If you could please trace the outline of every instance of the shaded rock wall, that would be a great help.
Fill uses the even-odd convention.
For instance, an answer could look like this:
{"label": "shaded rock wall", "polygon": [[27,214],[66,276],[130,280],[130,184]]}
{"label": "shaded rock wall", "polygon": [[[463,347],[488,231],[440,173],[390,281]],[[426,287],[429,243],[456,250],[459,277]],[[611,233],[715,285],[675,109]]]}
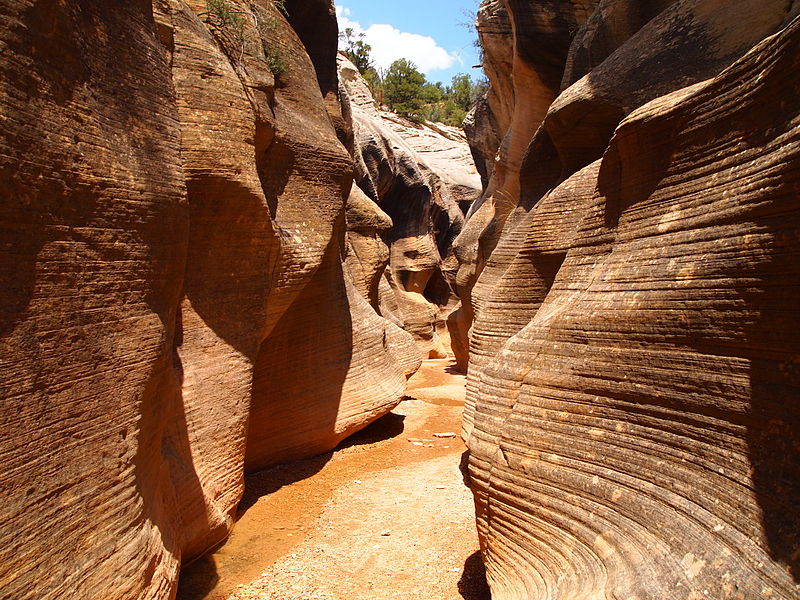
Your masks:
{"label": "shaded rock wall", "polygon": [[[385,224],[376,208],[349,201],[354,163],[345,145],[349,124],[325,66],[324,40],[335,58],[335,17],[330,2],[299,3],[305,12],[282,14],[271,1],[229,2],[239,20],[210,13],[204,0],[96,3],[77,0],[58,3],[6,0],[2,4],[0,79],[2,89],[0,241],[0,390],[2,521],[0,559],[0,596],[7,598],[170,598],[180,564],[226,537],[242,493],[244,471],[326,450],[393,407],[403,395],[406,377],[419,365],[411,336],[381,317],[357,289],[376,289],[382,262],[361,261],[359,278],[343,266],[357,235],[363,248]],[[334,30],[307,53],[302,39],[307,12]]]}
{"label": "shaded rock wall", "polygon": [[788,2],[726,3],[698,1],[651,3],[649,12],[624,2],[603,2],[576,34],[564,66],[563,89],[530,139],[521,168],[519,192],[506,216],[494,214],[473,247],[480,273],[470,299],[474,311],[465,427],[482,544],[494,598],[796,598],[798,593],[798,459],[800,414],[793,399],[798,395],[796,308],[799,302],[797,173],[800,115],[796,63],[800,48],[800,27]]}
{"label": "shaded rock wall", "polygon": [[468,114],[464,122],[464,129],[467,136],[476,166],[481,176],[484,189],[488,186],[489,180],[494,171],[496,156],[502,140],[508,130],[514,107],[514,89],[510,74],[513,68],[513,36],[511,22],[504,2],[500,0],[482,2],[477,13],[475,25],[483,55],[482,69],[489,81],[489,87],[484,97],[478,101]]}
{"label": "shaded rock wall", "polygon": [[[572,37],[595,2],[590,0],[531,2],[510,2],[506,0],[491,0],[481,4],[476,24],[484,54],[484,62],[490,84],[485,103],[478,103],[474,112],[468,116],[466,128],[476,161],[486,166],[488,181],[482,198],[469,209],[468,221],[454,244],[454,252],[460,264],[457,277],[462,306],[447,319],[459,367],[465,370],[469,351],[467,342],[474,318],[473,306],[481,301],[472,294],[476,281],[498,241],[505,220],[516,205],[521,193],[521,168],[530,140],[543,121],[550,105],[557,96]],[[499,148],[495,150],[495,142],[487,132],[495,127]]]}
{"label": "shaded rock wall", "polygon": [[[449,350],[444,321],[455,287],[455,277],[458,266],[451,244],[461,230],[466,209],[480,194],[480,180],[473,163],[463,133],[457,129],[437,124],[417,125],[390,113],[378,110],[365,82],[356,69],[345,57],[339,56],[340,77],[352,118],[358,195],[363,195],[385,213],[391,224],[384,237],[389,247],[388,264],[383,281],[377,286],[379,312],[415,336],[423,357],[445,357]],[[374,300],[374,283],[367,298]]]}

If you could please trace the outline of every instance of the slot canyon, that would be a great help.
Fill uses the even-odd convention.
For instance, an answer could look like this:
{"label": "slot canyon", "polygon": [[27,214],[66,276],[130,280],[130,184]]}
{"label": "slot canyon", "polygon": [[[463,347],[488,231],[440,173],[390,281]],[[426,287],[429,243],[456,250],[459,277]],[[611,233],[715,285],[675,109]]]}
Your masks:
{"label": "slot canyon", "polygon": [[471,100],[461,127],[393,110],[343,45],[342,11],[330,0],[0,0],[0,600],[800,600],[800,0],[487,0],[463,3],[477,38],[485,83]]}

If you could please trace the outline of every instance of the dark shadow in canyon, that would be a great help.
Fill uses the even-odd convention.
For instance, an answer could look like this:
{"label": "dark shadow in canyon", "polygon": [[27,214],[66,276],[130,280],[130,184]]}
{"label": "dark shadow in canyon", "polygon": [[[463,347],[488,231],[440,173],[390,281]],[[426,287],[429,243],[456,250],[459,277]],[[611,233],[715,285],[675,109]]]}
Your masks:
{"label": "dark shadow in canyon", "polygon": [[271,274],[279,260],[280,244],[267,208],[261,199],[237,181],[223,177],[205,175],[187,180],[190,218],[189,237],[184,289],[192,308],[213,333],[250,360],[255,359],[262,330],[267,317],[265,300],[273,284]]}
{"label": "dark shadow in canyon", "polygon": [[466,449],[461,455],[459,465],[459,470],[462,476],[462,480],[465,486],[469,488],[471,487],[471,479],[469,473],[469,465],[470,451]]}
{"label": "dark shadow in canyon", "polygon": [[347,448],[363,445],[372,444],[391,439],[399,436],[404,432],[405,428],[404,423],[406,416],[394,413],[388,413],[363,429],[342,441],[335,450],[341,450]]}
{"label": "dark shadow in canyon", "polygon": [[[15,206],[10,202],[5,202],[0,211],[0,222],[3,226],[2,237],[0,241],[0,336],[4,336],[12,331],[25,320],[29,304],[34,293],[37,275],[36,258],[47,240],[48,234],[40,227],[27,227],[24,235],[18,234],[15,230],[18,226],[13,224],[23,221],[19,216],[20,208]],[[6,183],[0,183],[0,194],[4,199],[13,197]],[[29,344],[32,351],[36,352],[32,339]],[[1,180],[8,181],[8,177],[0,176]]]}
{"label": "dark shadow in canyon", "polygon": [[214,590],[219,582],[219,578],[213,553],[225,543],[223,542],[213,548],[206,554],[181,568],[176,596],[176,600],[203,600]]}
{"label": "dark shadow in canyon", "polygon": [[491,600],[491,594],[486,577],[485,567],[479,550],[468,557],[465,562],[463,571],[460,579],[458,583],[458,590],[461,596],[466,600]]}
{"label": "dark shadow in canyon", "polygon": [[245,490],[243,498],[239,505],[238,513],[240,517],[262,497],[276,492],[285,486],[311,477],[323,469],[333,456],[336,451],[352,447],[377,443],[399,436],[403,433],[405,416],[393,413],[389,413],[358,432],[342,441],[334,450],[312,457],[280,465],[254,473],[245,476]]}
{"label": "dark shadow in canyon", "polygon": [[258,472],[250,473],[245,476],[245,489],[243,497],[239,504],[237,514],[239,518],[263,497],[274,493],[286,486],[311,477],[321,471],[333,456],[333,450],[310,458],[295,461],[275,466]]}
{"label": "dark shadow in canyon", "polygon": [[[770,360],[761,357],[751,360],[750,377],[752,400],[748,437],[749,455],[753,473],[753,483],[762,515],[762,523],[770,555],[776,561],[787,566],[795,582],[800,584],[800,411],[798,407],[798,390],[800,386],[800,365],[784,355]],[[794,324],[786,326],[787,335],[796,340],[800,339],[800,329],[796,318]],[[800,356],[800,347],[794,356]]]}
{"label": "dark shadow in canyon", "polygon": [[[382,417],[362,430],[344,440],[335,450],[316,456],[280,465],[254,473],[245,476],[245,492],[238,508],[238,517],[240,517],[263,497],[275,493],[283,487],[313,476],[325,467],[336,451],[346,448],[377,443],[399,436],[403,433],[405,416],[391,413]],[[197,559],[183,566],[181,570],[176,600],[202,600],[217,589],[220,579],[218,575],[214,553],[226,543],[222,542]]]}
{"label": "dark shadow in canyon", "polygon": [[459,369],[456,361],[452,360],[448,366],[444,370],[446,374],[455,375],[465,375],[466,373],[460,369]]}
{"label": "dark shadow in canyon", "polygon": [[[185,374],[175,346],[170,361],[164,360],[162,368],[156,370],[145,395],[147,404],[143,407],[137,442],[139,450],[134,461],[136,489],[143,500],[145,513],[158,528],[167,551],[188,560],[190,566],[194,557],[185,551],[197,554],[215,535],[220,536],[225,532],[210,530],[210,524],[206,516],[206,497],[196,468],[193,461],[182,388]],[[217,584],[218,576],[212,559],[207,562],[204,555],[195,562],[202,563],[187,571],[190,575],[185,577],[182,565],[177,599],[200,600]],[[162,487],[172,487],[180,508],[168,505]],[[165,471],[163,463],[166,459],[169,482],[161,481],[161,486],[153,485]],[[175,339],[179,342],[181,338],[180,323],[180,311],[175,319],[178,324]],[[176,517],[176,515],[188,515],[191,520]],[[205,538],[199,532],[207,532]]]}
{"label": "dark shadow in canyon", "polygon": [[[762,512],[762,521],[772,558],[788,566],[795,583],[800,583],[800,406],[799,402],[800,380],[800,263],[797,246],[800,217],[798,209],[800,171],[783,166],[778,180],[771,178],[772,193],[765,217],[755,219],[753,231],[770,231],[769,261],[759,269],[763,287],[749,304],[758,316],[745,339],[758,341],[763,350],[750,363],[751,409],[753,421],[748,429],[748,442],[754,485]],[[751,148],[762,148],[772,142],[780,133],[769,125],[777,122],[790,132],[800,110],[800,78],[797,74],[796,62],[800,47],[800,41],[797,35],[784,47],[770,77],[764,78],[760,92],[765,98],[782,99],[771,112],[763,110],[764,102],[752,104],[744,121],[747,125],[744,137]],[[780,156],[781,165],[799,164],[800,154],[793,143],[793,150]]]}
{"label": "dark shadow in canyon", "polygon": [[[753,484],[762,514],[762,524],[771,558],[789,569],[795,583],[800,583],[800,323],[798,315],[800,304],[800,263],[798,259],[797,234],[800,229],[797,192],[800,187],[800,171],[783,167],[778,175],[770,179],[771,194],[768,201],[754,206],[748,215],[753,224],[752,231],[769,232],[769,242],[764,249],[768,259],[753,266],[758,284],[739,291],[754,319],[749,319],[744,334],[745,352],[750,364],[749,380],[752,399],[748,419],[748,445]],[[761,92],[765,97],[791,99],[781,103],[776,111],[763,111],[764,103],[753,103],[746,114],[740,115],[744,138],[751,147],[764,147],[780,134],[773,129],[768,135],[771,123],[778,122],[789,128],[800,111],[800,79],[795,74],[795,62],[800,43],[795,41],[781,57],[777,70],[791,76],[765,78]],[[780,161],[787,165],[800,159],[798,150],[781,156]]]}

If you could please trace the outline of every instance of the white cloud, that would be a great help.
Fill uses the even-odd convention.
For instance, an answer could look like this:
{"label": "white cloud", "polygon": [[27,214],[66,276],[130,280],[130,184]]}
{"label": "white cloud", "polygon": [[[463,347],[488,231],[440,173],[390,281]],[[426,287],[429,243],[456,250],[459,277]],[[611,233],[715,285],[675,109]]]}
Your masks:
{"label": "white cloud", "polygon": [[400,58],[406,58],[414,63],[421,72],[428,74],[433,71],[449,69],[457,62],[464,64],[456,52],[449,52],[437,44],[434,38],[400,31],[389,24],[376,24],[364,29],[359,22],[350,19],[351,10],[343,6],[336,6],[336,13],[339,20],[339,28],[341,32],[351,27],[356,35],[363,33],[365,42],[371,46],[371,55],[377,67],[385,69],[389,67],[391,63]]}

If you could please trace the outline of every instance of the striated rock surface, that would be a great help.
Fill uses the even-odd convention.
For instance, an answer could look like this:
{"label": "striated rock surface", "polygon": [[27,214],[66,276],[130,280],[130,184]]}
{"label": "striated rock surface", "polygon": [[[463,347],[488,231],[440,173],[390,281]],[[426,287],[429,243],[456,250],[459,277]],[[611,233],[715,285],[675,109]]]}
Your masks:
{"label": "striated rock surface", "polygon": [[483,70],[489,81],[489,87],[484,97],[477,102],[465,119],[464,126],[476,167],[480,173],[484,189],[488,186],[489,180],[494,171],[496,156],[502,140],[508,130],[513,112],[515,95],[512,81],[510,75],[513,68],[513,34],[507,8],[502,0],[488,0],[481,3],[477,12],[475,25],[482,51],[482,62]]}
{"label": "striated rock surface", "polygon": [[[457,244],[457,254],[462,260],[459,282],[463,290],[470,287],[465,273],[480,273],[469,294],[470,308],[479,314],[473,318],[470,366],[476,376],[467,381],[470,389],[478,381],[482,367],[533,313],[520,313],[515,301],[509,300],[508,310],[515,313],[515,318],[495,317],[502,324],[481,322],[481,309],[503,279],[513,275],[509,268],[528,233],[531,211],[548,191],[573,173],[601,157],[617,124],[632,109],[657,96],[708,77],[749,49],[751,45],[780,26],[787,14],[783,2],[775,1],[770,6],[749,4],[749,11],[759,13],[759,19],[745,19],[742,12],[737,19],[731,18],[730,10],[712,0],[688,0],[673,5],[648,23],[591,73],[563,92],[551,106],[541,127],[532,138],[521,176],[518,196],[506,197],[511,206],[506,212],[494,211],[486,228],[479,218],[469,223]],[[465,418],[467,429],[472,421],[473,393],[469,393]],[[648,77],[650,63],[660,64],[659,77]],[[477,243],[465,234],[479,232]],[[696,43],[704,47],[703,56],[698,56]],[[583,37],[576,37],[576,45],[585,43]],[[716,31],[724,31],[727,37],[721,37]],[[472,243],[460,249],[459,244]]]}
{"label": "striated rock surface", "polygon": [[444,185],[450,197],[461,209],[464,214],[480,194],[481,185],[465,134],[462,129],[439,123],[424,122],[418,125],[391,113],[383,112],[381,115],[385,126],[399,136],[420,158],[419,164],[424,173],[428,169],[441,181],[434,182],[434,186],[439,187]]}
{"label": "striated rock surface", "polygon": [[[466,128],[476,162],[485,165],[487,182],[482,198],[470,208],[467,223],[453,246],[460,266],[456,277],[462,306],[450,315],[448,326],[459,366],[465,370],[468,353],[467,341],[474,318],[473,306],[476,301],[472,291],[488,257],[496,245],[505,220],[518,202],[520,195],[520,173],[530,140],[543,121],[549,107],[557,95],[572,36],[596,1],[584,0],[552,0],[545,2],[488,0],[480,5],[476,25],[484,53],[484,63],[490,84],[485,103],[478,103],[467,119]],[[496,127],[494,138],[501,140],[494,156],[495,142],[487,132]]]}
{"label": "striated rock surface", "polygon": [[[480,193],[480,178],[475,168],[463,133],[457,129],[437,124],[417,125],[395,115],[377,110],[366,83],[356,69],[343,55],[339,56],[339,68],[343,91],[351,108],[356,168],[356,181],[361,192],[390,218],[392,225],[385,237],[389,248],[388,266],[378,287],[378,308],[381,314],[415,336],[423,357],[446,357],[450,347],[443,320],[451,306],[458,264],[451,247],[463,224],[465,210]],[[374,303],[374,292],[370,291],[368,298]]]}
{"label": "striated rock surface", "polygon": [[[330,2],[286,3],[286,15],[271,0],[229,1],[234,17],[210,10],[204,0],[113,3],[2,1],[0,77],[0,153],[2,201],[0,208],[0,425],[0,488],[3,492],[0,562],[0,597],[154,599],[173,597],[179,565],[226,537],[242,493],[243,471],[327,450],[393,407],[404,394],[406,376],[419,366],[411,336],[377,314],[377,288],[388,252],[376,243],[389,222],[375,205],[352,194],[353,160],[345,146],[349,122],[337,96],[335,15]],[[321,24],[319,37],[308,34],[314,15]],[[353,272],[348,256],[357,249],[361,259]]]}
{"label": "striated rock surface", "polygon": [[465,427],[483,551],[494,598],[783,599],[799,597],[800,414],[795,401],[800,390],[798,331],[794,316],[800,303],[800,219],[798,162],[800,147],[797,59],[800,54],[800,24],[790,3],[696,1],[649,3],[647,10],[625,2],[603,2],[575,37],[564,68],[564,88],[532,137],[522,166],[519,192],[506,216],[495,214],[479,233],[480,247],[464,245],[456,251],[476,257],[480,274],[470,298],[474,310]]}
{"label": "striated rock surface", "polygon": [[[168,520],[175,505],[160,445],[168,422],[179,428],[186,415],[175,396],[174,344],[187,245],[189,218],[180,153],[181,134],[168,60],[160,43],[147,3],[43,2],[5,0],[2,4],[0,71],[0,198],[0,481],[0,596],[7,599],[114,598],[125,600],[167,598],[179,567],[179,536]],[[186,435],[174,443],[188,447]]]}

